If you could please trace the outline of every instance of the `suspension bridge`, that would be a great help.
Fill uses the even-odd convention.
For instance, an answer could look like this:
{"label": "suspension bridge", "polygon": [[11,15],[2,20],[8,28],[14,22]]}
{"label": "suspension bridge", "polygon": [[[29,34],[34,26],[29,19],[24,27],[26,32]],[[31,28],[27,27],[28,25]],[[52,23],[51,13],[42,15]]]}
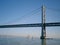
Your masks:
{"label": "suspension bridge", "polygon": [[46,17],[45,11],[46,13],[45,8],[45,6],[43,4],[42,9],[42,22],[40,23],[28,24],[16,24],[12,25],[14,24],[10,25],[0,25],[0,28],[15,28],[22,27],[20,28],[27,27],[41,27],[42,28],[41,33],[41,37],[39,38],[44,39],[46,38],[46,27],[50,27],[54,26],[52,27],[59,26],[60,26],[60,22],[55,22],[45,23],[46,20],[45,17],[46,19],[45,15]]}

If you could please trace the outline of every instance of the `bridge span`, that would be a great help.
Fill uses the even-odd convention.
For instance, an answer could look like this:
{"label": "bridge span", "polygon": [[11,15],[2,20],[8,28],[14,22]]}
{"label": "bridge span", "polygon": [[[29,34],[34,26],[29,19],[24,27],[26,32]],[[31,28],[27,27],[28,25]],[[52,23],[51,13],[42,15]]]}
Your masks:
{"label": "bridge span", "polygon": [[[8,25],[0,25],[0,28],[17,28],[20,27],[18,28],[23,27],[21,28],[26,27],[42,27],[42,23],[35,23],[33,24],[20,24]],[[45,23],[45,26],[47,27],[51,27],[54,26],[52,27],[56,26],[60,26],[60,22],[57,22],[53,23]]]}
{"label": "bridge span", "polygon": [[46,17],[45,11],[46,13],[45,8],[45,6],[43,4],[42,9],[42,22],[40,23],[28,24],[16,24],[12,25],[14,24],[10,25],[0,25],[0,28],[11,28],[24,27],[41,27],[42,28],[41,32],[42,30],[41,35],[41,37],[39,38],[44,39],[46,38],[46,27],[59,26],[60,26],[60,22],[56,22],[46,23],[45,20],[46,22],[45,15]]}

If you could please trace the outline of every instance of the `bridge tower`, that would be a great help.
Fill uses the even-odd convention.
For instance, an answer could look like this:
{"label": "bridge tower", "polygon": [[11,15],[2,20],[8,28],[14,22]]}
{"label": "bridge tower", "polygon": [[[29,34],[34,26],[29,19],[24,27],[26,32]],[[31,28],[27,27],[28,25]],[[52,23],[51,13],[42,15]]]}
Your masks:
{"label": "bridge tower", "polygon": [[41,37],[39,38],[44,39],[46,38],[46,32],[45,21],[46,21],[45,18],[46,14],[45,16],[45,6],[43,4],[42,9],[42,28]]}

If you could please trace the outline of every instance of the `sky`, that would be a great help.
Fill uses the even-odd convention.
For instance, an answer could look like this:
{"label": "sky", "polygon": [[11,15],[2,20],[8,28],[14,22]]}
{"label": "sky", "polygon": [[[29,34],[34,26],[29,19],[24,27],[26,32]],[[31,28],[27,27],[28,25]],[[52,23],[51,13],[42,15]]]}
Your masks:
{"label": "sky", "polygon": [[[41,18],[42,14],[41,8],[43,4],[45,5],[46,9],[46,22],[49,22],[47,23],[52,22],[60,22],[60,7],[59,3],[60,5],[60,0],[0,0],[0,25],[4,25],[8,24],[6,25],[10,24],[8,25],[13,24],[26,24],[37,23],[41,23],[42,19],[41,21],[42,16]],[[41,27],[32,27],[26,28],[28,27],[24,28],[1,28],[0,31],[0,35],[9,35],[20,36],[24,36],[25,37],[29,35],[32,37],[32,36],[35,37],[40,37],[41,35]],[[46,29],[47,37],[58,38],[60,38],[59,34],[60,36],[60,27],[46,27]]]}

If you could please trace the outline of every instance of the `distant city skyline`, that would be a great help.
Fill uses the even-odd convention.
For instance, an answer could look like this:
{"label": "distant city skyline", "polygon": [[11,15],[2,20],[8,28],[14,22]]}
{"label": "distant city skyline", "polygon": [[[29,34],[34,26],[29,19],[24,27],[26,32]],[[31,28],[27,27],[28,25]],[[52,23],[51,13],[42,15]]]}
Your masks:
{"label": "distant city skyline", "polygon": [[[41,23],[42,18],[41,20],[42,17],[40,16],[42,16],[41,7],[43,4],[43,2],[46,8],[46,22],[60,22],[60,7],[59,3],[60,5],[60,0],[0,0],[0,25],[11,24],[26,24],[37,23]],[[31,27],[27,28],[1,28],[0,31],[0,35],[12,35],[21,36],[25,36],[29,35],[35,37],[40,37],[41,35],[41,27]],[[60,36],[60,27],[46,27],[46,32],[47,30],[46,34],[47,32],[47,37],[60,38],[59,34]]]}

